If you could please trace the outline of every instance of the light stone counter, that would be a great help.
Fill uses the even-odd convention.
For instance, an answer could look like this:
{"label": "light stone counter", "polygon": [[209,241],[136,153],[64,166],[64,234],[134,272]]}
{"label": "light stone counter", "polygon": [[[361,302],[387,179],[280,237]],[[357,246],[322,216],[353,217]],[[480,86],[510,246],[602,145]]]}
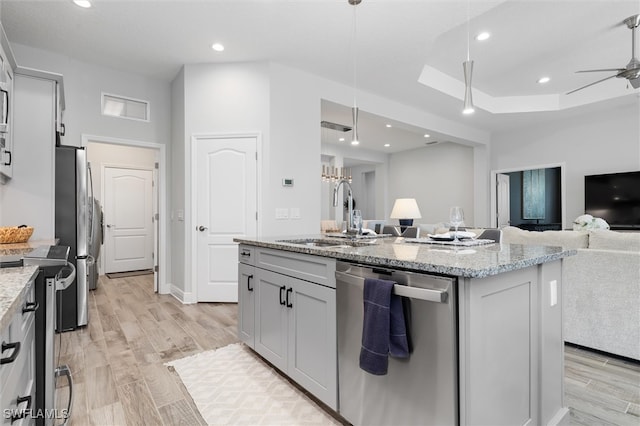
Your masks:
{"label": "light stone counter", "polygon": [[0,332],[8,326],[14,314],[20,307],[20,303],[23,297],[26,286],[38,273],[38,266],[25,266],[27,267],[0,268]]}
{"label": "light stone counter", "polygon": [[[397,268],[471,278],[482,278],[549,262],[577,254],[576,250],[559,247],[510,244],[494,244],[466,247],[456,247],[406,242],[402,237],[388,237],[373,239],[363,239],[356,242],[358,246],[316,247],[284,242],[281,240],[329,239],[322,235],[293,236],[249,239],[247,238],[235,238],[234,242],[255,246],[328,257],[363,264]],[[334,240],[338,243],[345,240],[338,238]]]}
{"label": "light stone counter", "polygon": [[38,240],[30,241],[23,243],[0,244],[0,256],[9,256],[22,255],[26,254],[30,252],[34,249],[40,246],[45,245],[56,245],[59,239],[53,239],[51,240]]}

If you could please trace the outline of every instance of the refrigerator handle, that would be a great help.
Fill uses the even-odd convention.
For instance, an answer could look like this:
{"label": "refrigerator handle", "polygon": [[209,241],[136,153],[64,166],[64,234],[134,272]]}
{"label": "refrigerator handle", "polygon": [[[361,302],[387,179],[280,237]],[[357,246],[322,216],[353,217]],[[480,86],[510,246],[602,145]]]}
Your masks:
{"label": "refrigerator handle", "polygon": [[68,365],[63,365],[59,366],[55,369],[55,375],[56,379],[61,376],[66,376],[67,378],[69,389],[69,399],[67,409],[65,414],[64,412],[64,421],[61,426],[66,426],[68,421],[71,417],[72,410],[73,406],[73,380],[72,376],[71,371]]}

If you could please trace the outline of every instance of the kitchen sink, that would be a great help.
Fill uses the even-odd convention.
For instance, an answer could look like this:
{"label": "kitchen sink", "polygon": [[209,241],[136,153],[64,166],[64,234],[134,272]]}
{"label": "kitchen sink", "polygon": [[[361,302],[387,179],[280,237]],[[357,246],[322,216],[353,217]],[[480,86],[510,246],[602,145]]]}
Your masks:
{"label": "kitchen sink", "polygon": [[298,245],[309,247],[325,248],[346,247],[355,247],[362,246],[371,245],[371,242],[367,242],[347,240],[336,240],[328,239],[310,238],[305,239],[279,240],[277,241],[279,242]]}

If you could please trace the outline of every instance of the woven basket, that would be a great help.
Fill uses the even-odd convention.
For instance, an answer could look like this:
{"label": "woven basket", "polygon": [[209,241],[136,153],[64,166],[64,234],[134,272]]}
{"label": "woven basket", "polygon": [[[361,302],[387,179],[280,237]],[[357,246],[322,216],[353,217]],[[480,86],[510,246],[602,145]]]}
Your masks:
{"label": "woven basket", "polygon": [[33,227],[19,227],[16,226],[12,227],[0,227],[0,244],[19,243],[23,243],[27,242],[33,233],[34,229]]}

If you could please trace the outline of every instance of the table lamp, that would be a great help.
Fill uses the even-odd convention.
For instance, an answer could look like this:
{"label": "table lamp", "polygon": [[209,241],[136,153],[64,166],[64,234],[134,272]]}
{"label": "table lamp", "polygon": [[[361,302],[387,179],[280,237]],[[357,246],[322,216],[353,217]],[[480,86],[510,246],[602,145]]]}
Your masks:
{"label": "table lamp", "polygon": [[413,224],[413,219],[421,219],[421,214],[415,199],[411,198],[399,198],[401,199],[396,199],[392,210],[390,216],[391,219],[398,219],[401,227],[403,233],[405,229]]}

